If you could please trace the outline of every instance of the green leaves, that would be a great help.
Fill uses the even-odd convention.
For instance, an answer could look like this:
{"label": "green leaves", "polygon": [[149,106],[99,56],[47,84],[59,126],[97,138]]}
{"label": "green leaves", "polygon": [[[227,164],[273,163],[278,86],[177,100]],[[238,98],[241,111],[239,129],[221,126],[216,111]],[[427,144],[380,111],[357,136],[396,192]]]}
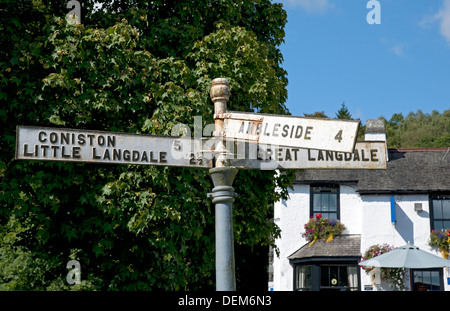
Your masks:
{"label": "green leaves", "polygon": [[446,110],[441,113],[434,111],[430,114],[425,114],[420,110],[416,112],[411,112],[405,117],[401,114],[394,114],[389,121],[385,121],[388,143],[388,147],[393,148],[433,148],[448,147],[450,144],[450,110]]}
{"label": "green leaves", "polygon": [[[213,122],[213,106],[209,97],[211,80],[217,77],[229,78],[232,94],[228,109],[233,110],[285,113],[287,75],[280,65],[282,58],[276,46],[282,42],[286,17],[280,5],[267,1],[202,1],[133,1],[132,5],[125,1],[100,1],[103,10],[92,10],[97,1],[83,1],[83,25],[66,25],[64,7],[46,5],[45,1],[21,1],[8,3],[0,13],[0,77],[0,150],[0,224],[0,261],[7,263],[0,268],[0,282],[8,289],[75,289],[65,284],[65,263],[76,255],[82,267],[82,283],[77,289],[144,290],[212,289],[214,270],[214,208],[207,194],[213,188],[207,170],[195,169],[18,161],[14,160],[16,126],[20,124],[168,135],[177,123],[193,125],[195,116],[202,116],[202,128]],[[288,195],[286,190],[292,175],[275,175],[271,172],[242,172],[238,174],[235,187],[240,196],[235,205],[235,240],[242,248],[270,244],[280,232],[271,221],[273,200]],[[23,259],[21,264],[13,258]]]}

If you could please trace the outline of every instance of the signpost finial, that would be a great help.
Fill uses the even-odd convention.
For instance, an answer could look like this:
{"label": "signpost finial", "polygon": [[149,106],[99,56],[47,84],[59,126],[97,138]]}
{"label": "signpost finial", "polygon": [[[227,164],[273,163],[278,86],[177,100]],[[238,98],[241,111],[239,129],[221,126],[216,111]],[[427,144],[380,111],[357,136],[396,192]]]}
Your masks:
{"label": "signpost finial", "polygon": [[227,101],[229,100],[230,96],[230,91],[228,83],[228,80],[225,78],[217,78],[213,80],[212,79],[212,84],[210,92],[210,97],[214,104],[216,114],[223,113],[225,113],[227,109]]}

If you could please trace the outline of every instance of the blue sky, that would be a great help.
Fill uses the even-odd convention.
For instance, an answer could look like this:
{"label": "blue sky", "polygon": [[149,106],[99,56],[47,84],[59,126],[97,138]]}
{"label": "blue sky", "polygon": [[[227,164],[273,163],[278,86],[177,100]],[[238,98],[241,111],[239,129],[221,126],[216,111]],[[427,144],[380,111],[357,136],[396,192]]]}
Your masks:
{"label": "blue sky", "polygon": [[389,120],[394,113],[401,113],[405,116],[410,112],[421,110],[425,113],[430,113],[434,110],[441,112],[450,109],[450,0],[379,0],[381,17],[380,24],[368,24],[366,17],[373,7],[367,8],[368,0],[274,0],[274,2],[282,2],[287,13],[287,20],[285,42],[280,48],[284,57],[283,67],[288,73],[289,84],[287,106],[292,114],[297,116],[323,110],[327,116],[332,118],[344,102],[354,118],[360,118],[363,124],[369,119],[374,119],[383,116]]}

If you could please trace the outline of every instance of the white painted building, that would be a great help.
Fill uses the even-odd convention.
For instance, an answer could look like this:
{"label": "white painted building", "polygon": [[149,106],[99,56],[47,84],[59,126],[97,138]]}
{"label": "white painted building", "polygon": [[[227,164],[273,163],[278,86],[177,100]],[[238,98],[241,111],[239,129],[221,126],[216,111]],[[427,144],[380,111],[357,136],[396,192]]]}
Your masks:
{"label": "white painted building", "polygon": [[[431,229],[440,230],[450,228],[450,155],[448,149],[419,149],[409,150],[389,149],[388,154],[387,170],[334,169],[310,170],[299,171],[288,201],[275,202],[274,220],[281,230],[281,238],[276,240],[279,256],[275,253],[271,258],[271,265],[269,275],[269,289],[277,291],[312,290],[392,290],[388,283],[378,277],[373,281],[358,265],[361,256],[372,245],[385,243],[397,247],[402,246],[409,242],[428,252],[441,256],[439,252],[428,245]],[[302,235],[305,231],[304,226],[316,213],[321,213],[322,217],[338,219],[347,227],[343,234],[330,242],[318,241],[310,247]],[[420,270],[407,269],[404,281],[407,290],[415,290],[425,288],[436,290],[450,290],[450,276],[447,268]],[[384,126],[376,120],[368,120],[365,140],[385,140]]]}

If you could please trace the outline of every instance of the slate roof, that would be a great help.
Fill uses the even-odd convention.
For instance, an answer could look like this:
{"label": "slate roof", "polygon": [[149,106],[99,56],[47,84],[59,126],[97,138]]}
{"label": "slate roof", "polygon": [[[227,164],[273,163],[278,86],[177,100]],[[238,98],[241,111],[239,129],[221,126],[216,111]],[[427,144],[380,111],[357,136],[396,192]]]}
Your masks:
{"label": "slate roof", "polygon": [[296,183],[338,183],[353,182],[357,184],[357,191],[360,193],[409,193],[450,192],[450,148],[440,148],[436,149],[388,149],[388,155],[387,170],[332,169],[315,170],[311,169],[301,170],[297,172]]}
{"label": "slate roof", "polygon": [[316,241],[313,245],[309,247],[309,243],[306,244],[299,249],[287,258],[290,260],[310,258],[317,257],[361,257],[360,248],[360,243],[361,239],[360,235],[342,235],[336,237],[331,241],[327,243],[325,240]]}

